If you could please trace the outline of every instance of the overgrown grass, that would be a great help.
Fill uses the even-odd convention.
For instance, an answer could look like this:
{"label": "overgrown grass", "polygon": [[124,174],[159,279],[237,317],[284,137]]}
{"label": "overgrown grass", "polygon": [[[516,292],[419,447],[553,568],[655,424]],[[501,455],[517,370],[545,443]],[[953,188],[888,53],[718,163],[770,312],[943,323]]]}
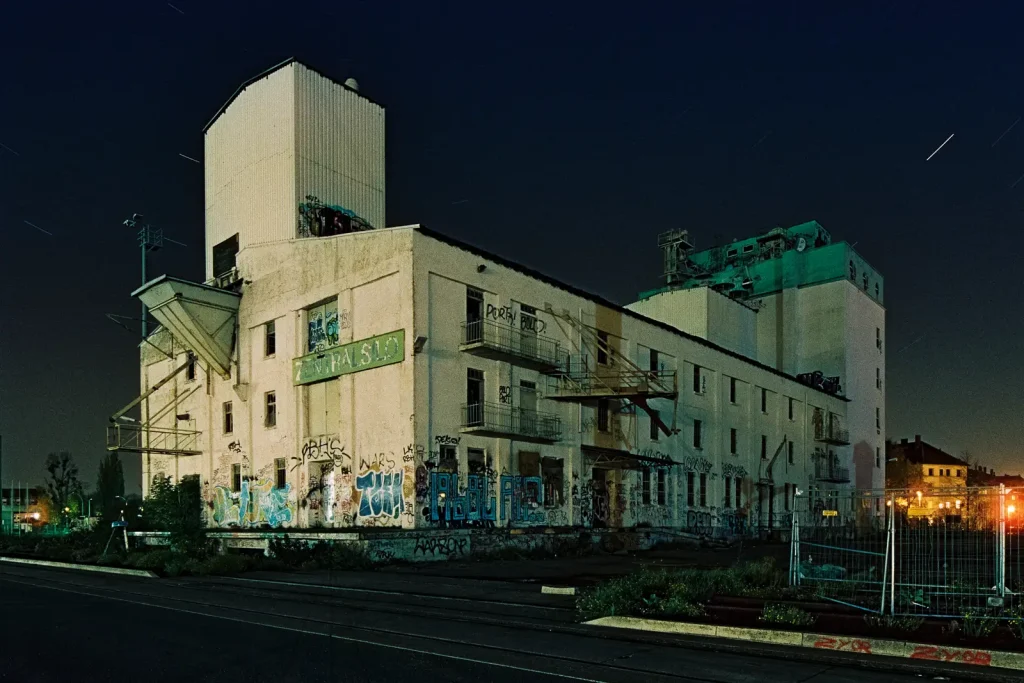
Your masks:
{"label": "overgrown grass", "polygon": [[999,624],[999,620],[981,611],[973,610],[969,610],[964,615],[962,626],[964,634],[970,637],[989,637]]}
{"label": "overgrown grass", "polygon": [[814,624],[816,617],[813,615],[792,605],[770,604],[766,604],[762,612],[760,620],[766,623],[781,625],[796,626],[806,627]]}
{"label": "overgrown grass", "polygon": [[713,595],[766,598],[779,598],[796,595],[786,584],[786,574],[777,568],[772,557],[727,569],[693,569],[673,570],[646,567],[639,571],[623,577],[612,579],[584,592],[577,601],[577,611],[582,618],[590,619],[606,616],[665,616],[696,617],[704,614],[703,606]]}

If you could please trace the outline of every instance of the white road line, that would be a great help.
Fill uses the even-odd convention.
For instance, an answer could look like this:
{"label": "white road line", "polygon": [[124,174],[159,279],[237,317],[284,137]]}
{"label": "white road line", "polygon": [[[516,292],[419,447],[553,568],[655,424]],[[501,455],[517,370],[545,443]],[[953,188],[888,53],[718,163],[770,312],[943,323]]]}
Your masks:
{"label": "white road line", "polygon": [[[322,637],[348,642],[380,647],[447,659],[520,671],[587,683],[608,683],[597,679],[585,678],[524,667],[487,661],[481,659],[445,654],[345,636],[265,623],[257,623],[242,619],[156,604],[67,589],[21,581],[13,581],[1,575],[0,580],[36,587],[111,600],[211,618]],[[283,617],[294,619],[301,619],[301,617]],[[476,646],[467,643],[471,648]]]}

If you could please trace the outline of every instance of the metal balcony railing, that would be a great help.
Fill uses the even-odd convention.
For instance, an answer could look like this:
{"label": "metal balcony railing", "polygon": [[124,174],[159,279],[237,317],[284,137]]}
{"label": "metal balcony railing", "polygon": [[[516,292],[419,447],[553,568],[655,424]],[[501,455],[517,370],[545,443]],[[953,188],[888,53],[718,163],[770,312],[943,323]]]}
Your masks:
{"label": "metal balcony railing", "polygon": [[850,483],[850,478],[849,468],[839,465],[839,460],[836,455],[819,451],[814,454],[814,465],[815,481],[834,483]]}
{"label": "metal balcony railing", "polygon": [[672,397],[676,395],[676,372],[672,370],[644,370],[623,365],[601,364],[591,367],[588,356],[573,356],[564,361],[559,372],[550,383],[545,397],[560,400],[583,400],[599,398],[622,398],[626,399]]}
{"label": "metal balcony railing", "polygon": [[531,331],[519,329],[508,325],[488,320],[479,320],[463,323],[460,350],[489,358],[509,361],[515,364],[530,366],[542,370],[554,370],[564,362],[564,353],[559,342]]}
{"label": "metal balcony railing", "polygon": [[815,440],[824,443],[839,445],[847,445],[850,443],[849,430],[839,427],[835,425],[819,426],[815,428]]}
{"label": "metal balcony railing", "polygon": [[478,433],[483,435],[512,436],[525,440],[548,441],[552,442],[561,439],[561,419],[557,415],[513,407],[509,405],[486,403],[467,404],[462,406],[462,424],[461,431],[469,433]]}
{"label": "metal balcony railing", "polygon": [[200,432],[142,426],[137,424],[118,424],[107,425],[107,436],[106,443],[108,451],[119,451],[176,455],[196,455],[201,454],[199,447]]}

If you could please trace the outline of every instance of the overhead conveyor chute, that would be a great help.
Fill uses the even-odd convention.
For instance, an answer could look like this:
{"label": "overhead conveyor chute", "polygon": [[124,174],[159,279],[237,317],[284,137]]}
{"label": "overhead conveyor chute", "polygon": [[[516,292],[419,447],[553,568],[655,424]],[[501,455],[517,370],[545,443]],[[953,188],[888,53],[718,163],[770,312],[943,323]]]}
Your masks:
{"label": "overhead conveyor chute", "polygon": [[234,345],[237,317],[241,295],[231,291],[169,277],[164,275],[144,285],[133,293],[148,308],[151,315],[180,343],[190,350],[224,378],[229,378]]}

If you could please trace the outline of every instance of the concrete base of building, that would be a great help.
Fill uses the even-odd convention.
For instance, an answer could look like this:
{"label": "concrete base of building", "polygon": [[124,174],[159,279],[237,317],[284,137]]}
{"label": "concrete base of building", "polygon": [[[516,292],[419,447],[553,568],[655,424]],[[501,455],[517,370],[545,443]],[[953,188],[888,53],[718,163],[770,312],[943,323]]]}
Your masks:
{"label": "concrete base of building", "polygon": [[[651,529],[626,530],[480,529],[306,531],[300,530],[218,530],[209,532],[208,537],[218,543],[222,550],[260,551],[269,555],[271,541],[287,536],[289,540],[313,544],[323,542],[348,544],[364,550],[372,560],[382,562],[394,561],[423,562],[470,558],[485,558],[510,552],[564,554],[575,551],[592,549],[610,553],[624,553],[648,550],[660,544],[677,544],[699,546],[702,541],[700,537],[676,529]],[[169,544],[169,534],[162,532],[128,532],[138,545],[160,546]]]}

